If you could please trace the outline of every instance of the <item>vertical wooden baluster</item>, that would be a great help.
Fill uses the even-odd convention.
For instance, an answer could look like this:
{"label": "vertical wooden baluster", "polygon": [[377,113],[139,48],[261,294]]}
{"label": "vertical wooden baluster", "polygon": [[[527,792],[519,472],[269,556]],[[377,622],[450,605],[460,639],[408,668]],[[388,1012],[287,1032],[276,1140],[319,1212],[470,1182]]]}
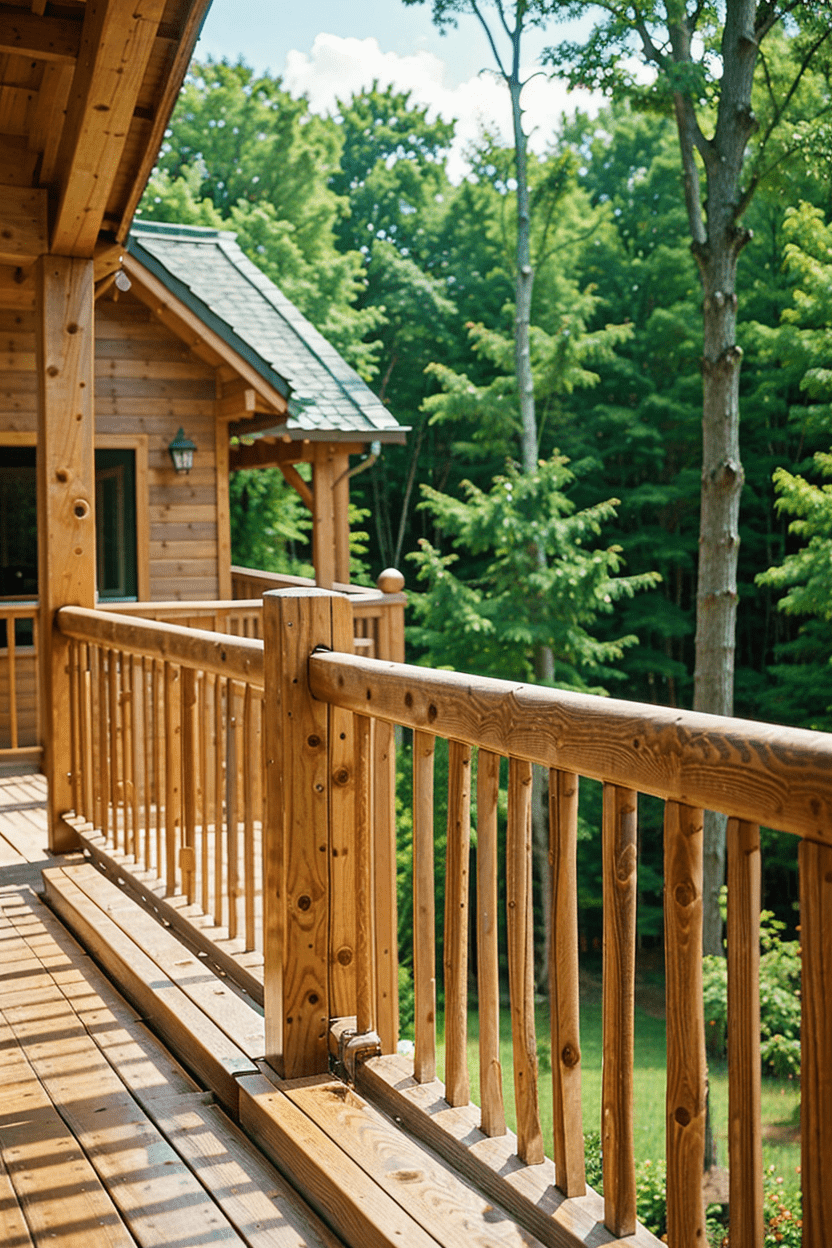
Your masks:
{"label": "vertical wooden baluster", "polygon": [[8,687],[10,726],[10,745],[12,749],[17,749],[19,745],[18,728],[16,642],[16,618],[12,615],[6,618],[7,653],[8,671]]}
{"label": "vertical wooden baluster", "polygon": [[704,1163],[706,1101],[706,1070],[702,962],[703,811],[673,802],[666,802],[664,824],[664,901],[667,1043],[666,1121],[668,1242],[671,1248],[685,1248],[688,1243],[706,1243],[702,1182]]}
{"label": "vertical wooden baluster", "polygon": [[256,705],[251,684],[246,683],[243,710],[243,730],[244,787],[243,798],[244,814],[243,837],[244,897],[245,915],[245,950],[253,950],[255,946],[255,860],[254,827],[255,780],[260,765],[259,750],[256,746],[257,738],[255,719]]}
{"label": "vertical wooden baluster", "polygon": [[94,750],[92,694],[91,648],[87,643],[80,648],[80,676],[79,689],[81,713],[81,729],[84,805],[83,818],[94,826],[95,822],[94,799]]}
{"label": "vertical wooden baluster", "polygon": [[827,844],[803,841],[799,850],[801,912],[802,992],[801,1051],[801,1152],[803,1243],[808,1246],[832,1244],[832,1185],[829,1174],[829,1159],[832,1154],[832,1032],[832,848]]}
{"label": "vertical wooden baluster", "polygon": [[198,769],[198,738],[196,670],[185,666],[182,670],[182,751],[183,773],[183,810],[182,843],[180,854],[180,866],[182,877],[182,890],[191,906],[195,899],[195,841]]}
{"label": "vertical wooden baluster", "polygon": [[506,1133],[500,1053],[498,914],[498,839],[497,816],[499,789],[500,756],[480,748],[477,761],[477,960],[478,977],[481,1129],[486,1136],[498,1136]]}
{"label": "vertical wooden baluster", "polygon": [[727,850],[728,910],[727,931],[729,1106],[729,1185],[730,1235],[732,1248],[759,1248],[764,1235],[762,1169],[760,1016],[759,989],[761,878],[759,830],[755,825],[729,818],[726,832]]}
{"label": "vertical wooden baluster", "polygon": [[395,1053],[398,1040],[398,945],[396,889],[395,756],[395,739],[393,725],[376,719],[373,723],[373,804],[376,950],[376,978],[378,998],[376,1019],[384,1053]]}
{"label": "vertical wooden baluster", "polygon": [[165,699],[165,748],[166,770],[165,815],[165,896],[175,895],[177,888],[177,854],[181,825],[182,772],[181,699],[181,672],[178,665],[165,661],[164,667]]}
{"label": "vertical wooden baluster", "polygon": [[139,661],[136,656],[129,656],[131,694],[128,709],[131,721],[131,786],[130,791],[132,810],[133,846],[132,851],[138,864],[141,860],[141,849],[139,831],[140,762],[141,754],[140,696],[139,679],[138,674],[140,670]]}
{"label": "vertical wooden baluster", "polygon": [[164,666],[161,661],[153,660],[154,674],[154,776],[156,811],[156,848],[155,867],[156,875],[159,880],[164,879],[164,797],[167,787],[164,743],[165,737],[164,704]]}
{"label": "vertical wooden baluster", "polygon": [[553,926],[550,954],[550,996],[553,1108],[553,1158],[555,1162],[557,1187],[567,1196],[581,1196],[586,1191],[581,1098],[581,1056],[580,1043],[577,888],[578,777],[571,773],[549,770],[550,859]]}
{"label": "vertical wooden baluster", "polygon": [[214,721],[215,729],[214,754],[214,834],[213,841],[214,863],[214,899],[213,912],[215,924],[220,927],[223,917],[224,874],[223,869],[223,841],[224,813],[223,808],[225,755],[223,697],[226,682],[218,675],[214,682]]}
{"label": "vertical wooden baluster", "polygon": [[236,683],[229,679],[227,686],[226,778],[226,835],[228,928],[229,939],[236,939],[238,924],[238,803],[238,724]]}
{"label": "vertical wooden baluster", "polygon": [[[39,636],[39,616],[36,614],[31,617],[35,668],[37,673],[38,668],[40,643]],[[41,706],[41,699],[37,693],[37,685],[36,683],[35,696],[36,735],[35,740],[38,745],[42,745]]]}
{"label": "vertical wooden baluster", "polygon": [[108,700],[108,676],[106,662],[106,653],[102,646],[96,646],[96,687],[97,691],[96,712],[96,721],[98,732],[97,752],[98,756],[98,784],[100,808],[100,815],[98,826],[105,840],[109,837],[110,825],[110,798]]}
{"label": "vertical wooden baluster", "polygon": [[134,854],[136,850],[135,839],[134,803],[133,746],[133,690],[132,686],[133,674],[132,656],[124,652],[121,657],[122,684],[120,701],[121,707],[123,764],[124,849],[126,854]]}
{"label": "vertical wooden baluster", "polygon": [[373,855],[371,773],[372,742],[371,721],[365,716],[355,716],[353,730],[355,746],[355,786],[356,926],[356,986],[357,1030],[361,1035],[375,1029],[377,992],[375,956]]}
{"label": "vertical wooden baluster", "polygon": [[151,862],[152,773],[152,703],[151,699],[152,661],[144,655],[141,660],[141,691],[143,754],[143,836],[142,865],[145,870],[149,870]]}
{"label": "vertical wooden baluster", "polygon": [[119,796],[120,769],[119,762],[118,657],[117,650],[110,648],[108,652],[108,696],[110,737],[109,744],[110,776],[110,800],[112,815],[112,844],[114,848],[119,849],[119,828],[121,818]]}
{"label": "vertical wooden baluster", "polygon": [[509,764],[507,839],[507,937],[518,1155],[526,1164],[540,1164],[545,1154],[540,1117],[534,1005],[533,921],[531,878],[531,821],[532,765],[524,760],[511,758]]}
{"label": "vertical wooden baluster", "polygon": [[413,939],[415,1022],[414,1078],[420,1083],[432,1081],[436,1075],[436,957],[435,934],[434,827],[434,773],[435,739],[433,735],[416,730],[413,740],[413,903],[414,929]]}
{"label": "vertical wooden baluster", "polygon": [[468,1105],[470,1096],[467,1062],[468,891],[470,838],[470,788],[471,748],[451,740],[449,744],[449,762],[444,963],[445,983],[446,1085],[446,1098],[451,1106]]}
{"label": "vertical wooden baluster", "polygon": [[637,794],[627,789],[606,783],[603,795],[603,1034],[602,1135],[605,1225],[615,1236],[633,1235],[636,1223],[635,1176],[633,1142],[634,973],[635,967],[637,860]]}
{"label": "vertical wooden baluster", "polygon": [[208,752],[210,733],[208,688],[209,676],[203,672],[199,678],[199,746],[201,835],[200,846],[200,864],[201,910],[206,916],[209,912],[210,881],[209,800]]}
{"label": "vertical wooden baluster", "polygon": [[73,806],[76,814],[80,813],[83,799],[81,788],[80,745],[79,666],[79,655],[80,643],[71,638],[67,649],[70,691],[70,753],[72,774],[71,779],[71,786]]}

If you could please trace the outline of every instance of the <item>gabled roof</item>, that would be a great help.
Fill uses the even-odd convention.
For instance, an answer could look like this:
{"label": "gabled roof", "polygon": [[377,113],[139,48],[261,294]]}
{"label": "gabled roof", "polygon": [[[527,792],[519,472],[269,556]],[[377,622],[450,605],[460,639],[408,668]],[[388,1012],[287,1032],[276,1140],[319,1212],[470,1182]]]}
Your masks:
{"label": "gabled roof", "polygon": [[139,221],[134,221],[128,243],[129,253],[251,363],[269,385],[285,392],[284,380],[290,389],[289,418],[279,433],[294,439],[404,442],[405,430],[350,366],[266,275],[244,255],[234,233],[209,228]]}

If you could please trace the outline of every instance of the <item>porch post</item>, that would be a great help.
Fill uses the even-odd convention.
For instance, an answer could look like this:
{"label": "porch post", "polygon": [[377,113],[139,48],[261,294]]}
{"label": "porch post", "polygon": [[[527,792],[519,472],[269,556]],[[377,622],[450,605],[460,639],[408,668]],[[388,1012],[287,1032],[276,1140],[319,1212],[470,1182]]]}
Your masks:
{"label": "porch post", "polygon": [[49,789],[49,849],[64,853],[77,845],[76,835],[61,816],[73,806],[71,782],[70,691],[67,643],[54,627],[55,613],[61,605],[95,606],[94,340],[93,261],[44,255],[36,265],[36,366],[38,379],[37,510],[40,627],[39,642],[40,721],[44,744],[44,767]]}

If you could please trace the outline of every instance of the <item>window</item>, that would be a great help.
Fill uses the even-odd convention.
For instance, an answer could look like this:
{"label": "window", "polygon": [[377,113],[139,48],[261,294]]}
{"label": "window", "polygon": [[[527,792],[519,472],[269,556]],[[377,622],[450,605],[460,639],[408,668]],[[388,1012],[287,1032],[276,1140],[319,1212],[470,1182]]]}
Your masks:
{"label": "window", "polygon": [[98,599],[137,599],[135,452],[131,450],[96,450],[95,455],[96,497],[96,543]]}

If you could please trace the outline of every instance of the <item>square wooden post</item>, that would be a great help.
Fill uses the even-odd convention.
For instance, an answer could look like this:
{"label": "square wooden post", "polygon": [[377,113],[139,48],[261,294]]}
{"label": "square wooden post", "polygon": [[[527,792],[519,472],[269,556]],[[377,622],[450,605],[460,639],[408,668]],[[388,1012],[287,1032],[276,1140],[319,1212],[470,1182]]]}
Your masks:
{"label": "square wooden post", "polygon": [[[334,649],[351,627],[349,602],[344,597],[318,589],[273,591],[264,595],[266,816],[263,839],[264,909],[264,997],[267,1059],[281,1077],[291,1079],[328,1071],[328,1035],[330,1020],[330,929],[332,901],[330,883],[332,784],[330,755],[331,707],[310,696],[306,663],[316,646]],[[339,829],[339,845],[343,844],[343,829]]]}
{"label": "square wooden post", "polygon": [[94,608],[96,583],[94,433],[94,298],[92,261],[43,255],[37,263],[36,364],[38,379],[37,513],[39,573],[39,674],[40,720],[44,743],[44,767],[49,789],[49,849],[63,853],[78,844],[74,832],[61,817],[72,807],[70,713],[70,690],[67,641],[54,629],[56,609],[68,604]]}

